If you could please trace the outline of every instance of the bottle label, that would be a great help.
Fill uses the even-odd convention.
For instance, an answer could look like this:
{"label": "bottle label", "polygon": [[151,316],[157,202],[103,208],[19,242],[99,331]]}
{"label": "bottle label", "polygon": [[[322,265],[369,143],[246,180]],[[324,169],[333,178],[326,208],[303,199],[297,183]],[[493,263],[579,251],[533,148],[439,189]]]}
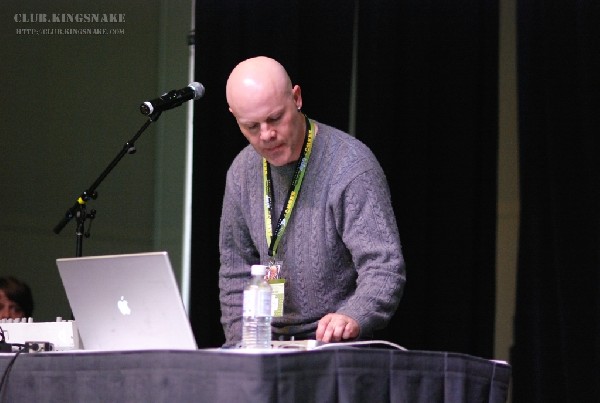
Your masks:
{"label": "bottle label", "polygon": [[243,316],[267,317],[271,316],[271,294],[270,290],[250,289],[244,290],[243,297]]}

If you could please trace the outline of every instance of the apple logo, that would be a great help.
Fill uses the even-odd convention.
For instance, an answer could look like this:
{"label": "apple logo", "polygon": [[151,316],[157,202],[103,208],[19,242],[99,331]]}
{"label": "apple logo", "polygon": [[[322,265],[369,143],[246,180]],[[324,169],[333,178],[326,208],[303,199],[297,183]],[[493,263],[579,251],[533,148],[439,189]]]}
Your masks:
{"label": "apple logo", "polygon": [[120,300],[117,303],[118,308],[122,315],[129,315],[131,314],[131,310],[128,305],[128,301],[123,297],[125,296],[121,296]]}

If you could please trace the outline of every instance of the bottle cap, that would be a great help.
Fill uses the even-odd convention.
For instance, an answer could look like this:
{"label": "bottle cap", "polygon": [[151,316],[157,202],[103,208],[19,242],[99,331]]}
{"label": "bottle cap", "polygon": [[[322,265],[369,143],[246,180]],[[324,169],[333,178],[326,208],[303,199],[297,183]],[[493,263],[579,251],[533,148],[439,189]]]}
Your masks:
{"label": "bottle cap", "polygon": [[263,275],[263,277],[266,273],[267,267],[263,265],[252,265],[251,268],[251,275],[255,276],[258,275]]}

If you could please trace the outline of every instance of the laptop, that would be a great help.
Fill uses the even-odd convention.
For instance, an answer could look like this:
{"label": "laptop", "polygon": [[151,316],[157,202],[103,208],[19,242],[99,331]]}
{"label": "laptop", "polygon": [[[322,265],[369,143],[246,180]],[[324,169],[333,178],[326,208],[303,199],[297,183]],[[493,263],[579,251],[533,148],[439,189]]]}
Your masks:
{"label": "laptop", "polygon": [[152,350],[157,349],[196,350],[197,346],[167,252],[150,252],[146,253],[68,258],[58,258],[56,262],[59,272],[74,318],[84,350]]}

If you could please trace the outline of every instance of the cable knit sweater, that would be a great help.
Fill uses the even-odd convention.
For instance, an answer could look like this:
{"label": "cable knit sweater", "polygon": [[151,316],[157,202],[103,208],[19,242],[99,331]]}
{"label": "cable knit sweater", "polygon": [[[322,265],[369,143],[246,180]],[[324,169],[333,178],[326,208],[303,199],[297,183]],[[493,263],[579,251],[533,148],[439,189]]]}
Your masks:
{"label": "cable knit sweater", "polygon": [[[401,298],[405,281],[405,268],[397,225],[391,203],[387,180],[373,153],[359,140],[333,127],[318,123],[318,130],[298,198],[277,250],[277,259],[283,262],[280,278],[285,278],[284,315],[273,319],[273,335],[314,334],[319,319],[328,313],[335,312],[350,316],[360,324],[360,337],[369,337],[374,330],[385,327],[394,313]],[[221,218],[220,239],[221,264],[219,277],[221,317],[226,339],[225,346],[233,346],[242,339],[242,295],[252,264],[264,264],[269,260],[264,218],[262,158],[249,144],[237,156],[228,170]],[[274,190],[274,221],[278,218],[286,198],[295,168],[295,162],[281,167],[271,166]]]}

